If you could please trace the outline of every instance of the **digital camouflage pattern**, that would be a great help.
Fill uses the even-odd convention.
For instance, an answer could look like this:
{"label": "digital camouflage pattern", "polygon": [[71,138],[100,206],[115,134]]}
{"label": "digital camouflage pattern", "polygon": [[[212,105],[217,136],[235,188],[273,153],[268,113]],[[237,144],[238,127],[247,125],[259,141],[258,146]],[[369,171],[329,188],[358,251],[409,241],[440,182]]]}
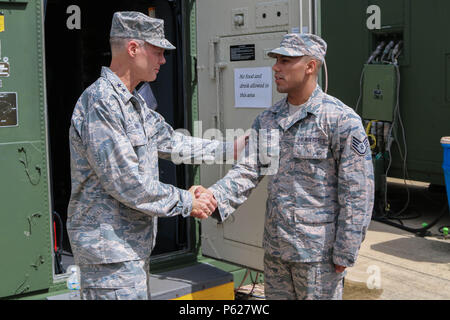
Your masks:
{"label": "digital camouflage pattern", "polygon": [[279,48],[272,49],[267,55],[273,58],[277,54],[294,57],[301,56],[310,56],[315,58],[321,61],[324,61],[327,47],[327,45],[325,41],[317,35],[304,33],[300,34],[294,33],[284,35]]}
{"label": "digital camouflage pattern", "polygon": [[83,276],[81,279],[81,285],[80,296],[81,300],[148,300],[151,298],[149,282],[150,277],[149,270],[149,259],[145,260],[127,261],[123,262],[99,265],[80,265],[80,271]]}
{"label": "digital camouflage pattern", "polygon": [[264,290],[266,299],[271,300],[342,300],[343,288],[343,283],[346,271],[336,274],[334,264],[328,261],[324,262],[302,263],[304,262],[287,262],[265,253],[264,258]]}
{"label": "digital camouflage pattern", "polygon": [[74,109],[69,133],[70,139],[72,191],[68,209],[67,229],[76,264],[102,264],[133,260],[142,260],[149,257],[155,241],[157,229],[157,217],[168,217],[180,214],[184,217],[188,217],[192,209],[192,197],[190,192],[159,182],[158,157],[170,160],[175,157],[179,160],[192,160],[200,162],[208,159],[232,157],[233,143],[223,143],[218,141],[200,139],[181,134],[166,123],[161,115],[147,107],[141,96],[134,91],[132,95],[119,78],[108,67],[103,67],[100,78],[83,92]]}
{"label": "digital camouflage pattern", "polygon": [[129,11],[125,11],[121,12],[114,12],[110,33],[110,38],[123,38],[143,40],[155,46],[170,50],[175,49],[175,47],[165,38],[164,31],[164,20],[153,18],[139,12]]}
{"label": "digital camouflage pattern", "polygon": [[[279,164],[276,173],[269,176],[263,244],[266,253],[289,262],[316,262],[331,261],[335,264],[347,267],[353,266],[371,218],[374,198],[374,179],[370,148],[357,148],[358,152],[354,148],[354,137],[363,142],[366,136],[360,117],[350,108],[337,99],[324,93],[318,85],[309,99],[294,115],[289,115],[287,99],[283,99],[257,117],[252,127],[257,133],[262,129],[279,129]],[[225,177],[209,188],[213,193],[217,201],[221,221],[227,219],[249,196],[251,192],[263,178],[261,161],[246,161],[252,155],[247,152]]]}

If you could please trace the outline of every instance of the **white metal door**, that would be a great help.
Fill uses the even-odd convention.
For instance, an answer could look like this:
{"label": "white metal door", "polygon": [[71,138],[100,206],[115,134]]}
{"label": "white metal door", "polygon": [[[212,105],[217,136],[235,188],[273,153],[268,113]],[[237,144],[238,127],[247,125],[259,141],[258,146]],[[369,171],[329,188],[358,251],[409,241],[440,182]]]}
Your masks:
{"label": "white metal door", "polygon": [[[266,56],[268,51],[278,46],[284,34],[292,32],[306,31],[310,30],[310,12],[313,8],[312,1],[291,0],[270,2],[251,0],[243,1],[197,0],[198,90],[199,118],[202,131],[206,133],[208,129],[217,128],[226,137],[226,129],[249,129],[257,115],[283,97],[276,90],[273,80],[272,68],[274,60]],[[263,255],[262,242],[267,192],[267,176],[252,193],[247,201],[223,223],[208,219],[202,222],[202,251],[204,255],[245,266],[257,270],[263,270]],[[202,185],[208,187],[224,176],[231,165],[201,165],[200,180]],[[264,85],[258,90],[251,90],[252,81],[247,82],[242,80],[253,76],[263,78]]]}

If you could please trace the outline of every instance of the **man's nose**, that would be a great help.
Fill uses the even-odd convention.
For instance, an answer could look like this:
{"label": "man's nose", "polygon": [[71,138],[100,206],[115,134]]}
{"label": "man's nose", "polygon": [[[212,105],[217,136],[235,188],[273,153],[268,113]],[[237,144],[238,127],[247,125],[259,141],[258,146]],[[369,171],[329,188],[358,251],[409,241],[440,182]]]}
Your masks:
{"label": "man's nose", "polygon": [[272,70],[276,72],[279,72],[280,70],[278,63],[278,61],[273,65]]}

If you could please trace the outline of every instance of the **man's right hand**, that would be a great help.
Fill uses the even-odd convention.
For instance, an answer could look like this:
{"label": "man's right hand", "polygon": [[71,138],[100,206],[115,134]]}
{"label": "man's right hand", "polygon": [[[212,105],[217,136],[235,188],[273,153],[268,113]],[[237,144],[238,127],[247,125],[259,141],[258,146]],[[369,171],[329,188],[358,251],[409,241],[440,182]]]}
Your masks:
{"label": "man's right hand", "polygon": [[205,190],[202,186],[193,186],[188,190],[192,195],[193,200],[193,204],[191,214],[191,216],[196,218],[203,219],[207,218],[214,212],[217,207],[217,203],[213,196],[207,193],[203,193],[199,194],[198,190],[196,189]]}
{"label": "man's right hand", "polygon": [[217,208],[217,202],[212,192],[209,190],[200,185],[196,186],[192,186],[191,189],[193,190],[195,197],[195,198],[204,197],[208,199],[214,204],[215,208]]}

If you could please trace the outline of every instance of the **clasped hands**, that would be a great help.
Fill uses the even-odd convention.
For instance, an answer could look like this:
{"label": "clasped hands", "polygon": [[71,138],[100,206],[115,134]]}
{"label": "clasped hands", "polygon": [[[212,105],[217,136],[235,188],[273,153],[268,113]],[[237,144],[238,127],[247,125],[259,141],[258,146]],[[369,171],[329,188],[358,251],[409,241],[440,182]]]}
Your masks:
{"label": "clasped hands", "polygon": [[[202,186],[198,185],[194,185],[188,190],[192,194],[193,202],[191,216],[196,218],[203,219],[207,218],[216,210],[217,206],[217,202],[212,192]],[[237,160],[245,146],[248,142],[250,134],[248,130],[245,134],[239,137],[234,140],[234,160]]]}
{"label": "clasped hands", "polygon": [[212,192],[202,186],[194,185],[188,190],[192,194],[193,202],[191,216],[199,219],[203,219],[207,218],[216,210],[217,206],[217,202]]}

